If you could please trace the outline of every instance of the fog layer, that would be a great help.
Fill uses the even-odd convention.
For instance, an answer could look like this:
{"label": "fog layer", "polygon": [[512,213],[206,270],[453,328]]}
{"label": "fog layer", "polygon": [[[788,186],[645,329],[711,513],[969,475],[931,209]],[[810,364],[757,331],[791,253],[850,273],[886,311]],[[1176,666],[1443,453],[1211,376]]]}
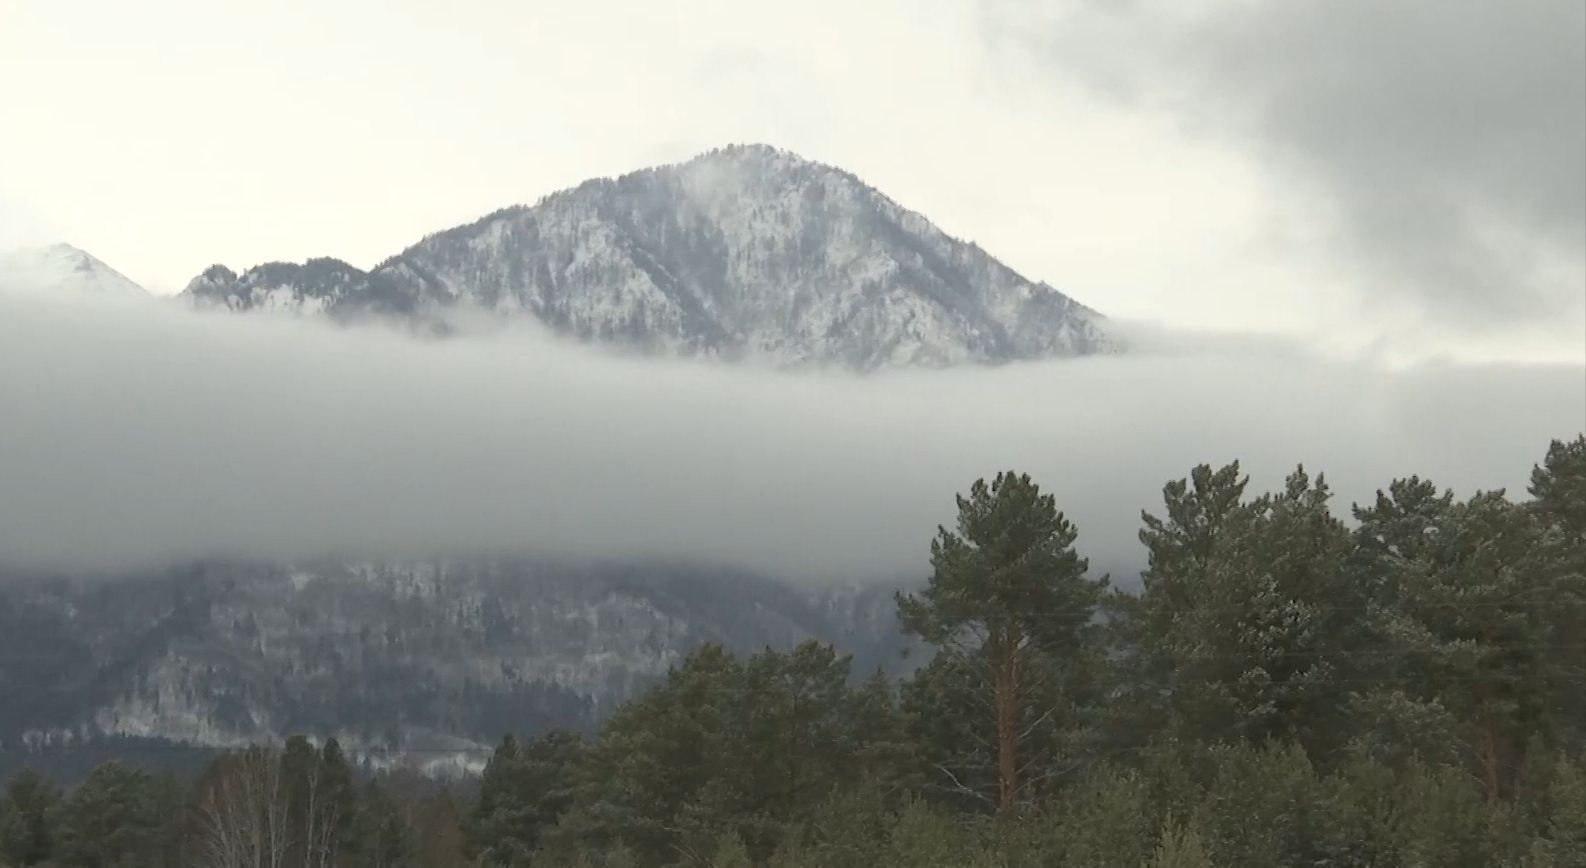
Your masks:
{"label": "fog layer", "polygon": [[613,356],[523,330],[445,341],[420,340],[378,328],[188,312],[171,303],[0,296],[0,561],[30,568],[112,572],[205,556],[292,558],[511,555],[690,558],[736,564],[783,576],[859,580],[922,575],[934,526],[951,518],[954,496],[976,478],[1010,467],[1031,472],[1079,525],[1081,549],[1100,565],[1138,564],[1139,511],[1159,503],[1161,485],[1199,463],[1242,459],[1258,487],[1274,486],[1297,462],[1327,472],[1340,512],[1397,476],[1420,473],[1461,491],[1507,485],[1518,492],[1551,437],[1572,437],[1586,426],[1586,369],[1578,367],[1425,366],[1393,372],[1363,363],[1325,361],[1273,344],[1166,342],[1123,356],[970,370],[893,372],[863,377],[826,372],[795,373]]}

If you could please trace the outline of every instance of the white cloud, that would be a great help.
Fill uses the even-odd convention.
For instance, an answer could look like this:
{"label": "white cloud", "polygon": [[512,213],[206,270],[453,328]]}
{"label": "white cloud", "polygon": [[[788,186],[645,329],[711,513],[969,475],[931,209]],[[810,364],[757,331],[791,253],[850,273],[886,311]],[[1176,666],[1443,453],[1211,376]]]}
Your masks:
{"label": "white cloud", "polygon": [[514,553],[698,558],[798,576],[859,578],[921,574],[932,528],[951,517],[952,496],[978,477],[1011,467],[1031,472],[1080,525],[1082,547],[1104,569],[1138,562],[1138,510],[1156,505],[1162,483],[1199,463],[1241,458],[1259,486],[1273,486],[1298,461],[1334,480],[1340,512],[1395,476],[1417,473],[1458,488],[1521,486],[1551,437],[1572,437],[1586,427],[1586,369],[1577,366],[1421,365],[1393,370],[1362,362],[1325,361],[1271,340],[1172,343],[1160,340],[1136,355],[986,369],[877,374],[789,373],[609,356],[533,333],[423,342],[378,328],[339,330],[323,323],[196,313],[165,303],[0,294],[0,561],[67,568],[114,568],[215,554],[270,557]]}

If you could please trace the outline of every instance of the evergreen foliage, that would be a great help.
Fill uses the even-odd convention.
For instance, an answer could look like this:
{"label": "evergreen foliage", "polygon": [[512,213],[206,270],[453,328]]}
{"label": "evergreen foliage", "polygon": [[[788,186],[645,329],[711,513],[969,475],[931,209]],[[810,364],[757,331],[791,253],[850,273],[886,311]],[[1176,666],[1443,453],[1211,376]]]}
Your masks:
{"label": "evergreen foliage", "polygon": [[501,741],[474,787],[388,773],[359,779],[334,741],[229,752],[189,783],[111,761],[67,792],[33,771],[14,774],[0,799],[0,866],[362,868],[501,866],[786,868],[1152,866],[1514,866],[1586,866],[1586,438],[1553,444],[1533,473],[1528,502],[1485,491],[1461,499],[1416,476],[1393,481],[1345,524],[1332,514],[1326,481],[1297,469],[1277,492],[1250,496],[1238,464],[1199,468],[1165,487],[1161,515],[1144,514],[1141,536],[1150,560],[1139,594],[1104,593],[1104,580],[1088,578],[1074,528],[1028,476],[1007,472],[961,496],[956,530],[938,529],[930,584],[897,600],[902,621],[938,651],[906,681],[856,677],[850,659],[817,642],[739,659],[717,644],[695,650],[654,690],[617,710],[591,738],[563,731]]}
{"label": "evergreen foliage", "polygon": [[[944,659],[935,672],[969,688],[964,700],[990,707],[991,732],[988,747],[972,727],[957,733],[958,755],[942,757],[972,775],[979,759],[994,760],[995,804],[1005,811],[1034,792],[1028,783],[1052,758],[1027,743],[1051,732],[1067,698],[1061,685],[1087,650],[1097,606],[1107,581],[1087,579],[1088,562],[1074,551],[1077,529],[1027,475],[1006,471],[988,482],[977,479],[967,497],[959,495],[956,531],[940,528],[931,546],[932,577],[919,595],[898,594],[898,612],[904,627],[940,648]],[[942,764],[938,768],[962,792],[975,793],[975,787]]]}

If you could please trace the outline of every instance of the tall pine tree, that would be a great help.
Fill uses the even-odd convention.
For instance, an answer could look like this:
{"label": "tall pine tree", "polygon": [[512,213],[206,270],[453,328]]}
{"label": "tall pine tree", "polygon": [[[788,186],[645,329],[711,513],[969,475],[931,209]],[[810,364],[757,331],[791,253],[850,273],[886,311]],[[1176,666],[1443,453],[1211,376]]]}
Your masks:
{"label": "tall pine tree", "polygon": [[1022,797],[1020,744],[1030,733],[1019,724],[1050,663],[1083,650],[1106,579],[1087,579],[1088,562],[1073,549],[1078,532],[1026,473],[1001,472],[989,483],[977,479],[967,496],[958,496],[956,531],[941,526],[930,550],[933,573],[926,588],[917,595],[898,595],[898,610],[904,626],[948,654],[985,669],[995,730],[996,804],[1004,811]]}

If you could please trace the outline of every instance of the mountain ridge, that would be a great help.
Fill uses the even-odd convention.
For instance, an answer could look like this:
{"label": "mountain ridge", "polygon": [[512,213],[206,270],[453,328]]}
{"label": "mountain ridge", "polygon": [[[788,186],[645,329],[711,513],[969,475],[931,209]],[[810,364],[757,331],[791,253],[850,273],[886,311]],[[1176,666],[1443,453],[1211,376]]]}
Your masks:
{"label": "mountain ridge", "polygon": [[586,341],[673,355],[766,360],[782,365],[834,364],[863,369],[894,365],[942,366],[1107,352],[1120,348],[1095,312],[1044,283],[1031,282],[978,247],[948,235],[847,171],[765,145],[734,145],[679,162],[583,182],[528,203],[505,206],[470,222],[433,232],[367,271],[327,257],[299,263],[266,263],[239,273],[213,266],[191,282],[182,296],[201,306],[352,318],[393,315],[442,325],[459,308],[477,308],[503,317],[530,316],[559,333]]}
{"label": "mountain ridge", "polygon": [[418,754],[444,765],[475,759],[504,731],[590,730],[618,705],[655,685],[689,650],[713,642],[743,653],[817,639],[855,656],[856,678],[880,668],[897,674],[914,666],[900,652],[909,646],[892,617],[891,586],[802,586],[735,570],[697,565],[520,559],[295,563],[204,561],[96,580],[0,573],[0,692],[19,701],[0,704],[0,762],[8,751],[26,754],[117,738],[150,739],[197,748],[222,748],[277,741],[295,732],[337,738],[351,750]]}

